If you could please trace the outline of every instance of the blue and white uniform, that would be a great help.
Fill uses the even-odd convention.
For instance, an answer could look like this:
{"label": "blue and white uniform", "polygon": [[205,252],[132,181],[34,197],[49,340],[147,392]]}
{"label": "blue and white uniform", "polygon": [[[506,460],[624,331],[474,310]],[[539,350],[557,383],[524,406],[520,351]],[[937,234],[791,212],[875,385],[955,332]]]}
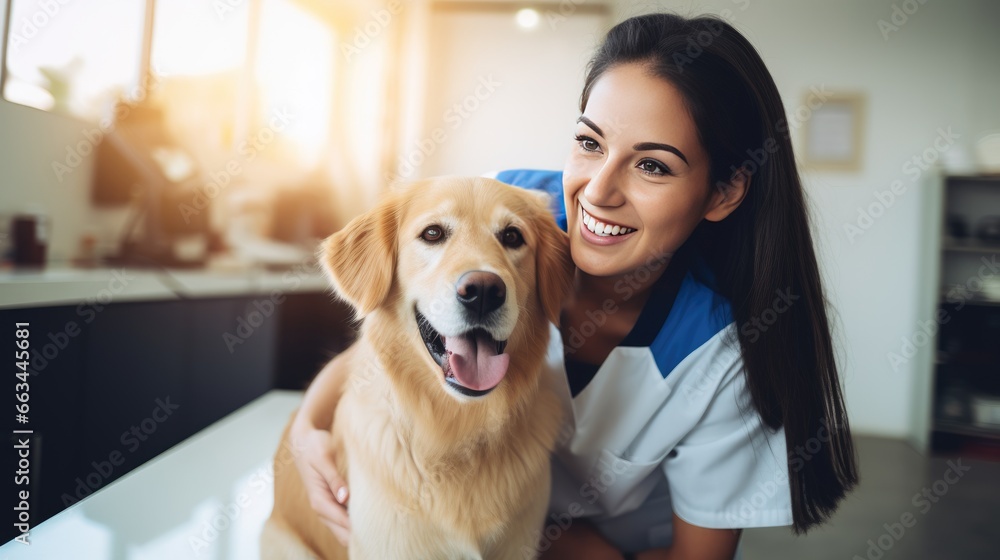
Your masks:
{"label": "blue and white uniform", "polygon": [[[546,366],[560,388],[568,418],[553,465],[552,496],[543,539],[556,537],[570,517],[586,517],[622,551],[636,552],[672,543],[672,512],[693,525],[710,528],[740,528],[792,525],[792,514],[784,429],[773,431],[765,426],[753,406],[745,381],[741,355],[729,302],[710,287],[711,275],[703,265],[676,266],[672,263],[658,280],[633,329],[598,368],[574,361],[571,353],[593,332],[569,332],[565,344],[559,329],[553,324]],[[511,170],[495,174],[498,181],[551,194],[555,219],[564,232],[567,228],[561,171]],[[600,327],[601,315],[595,311],[591,327]]]}

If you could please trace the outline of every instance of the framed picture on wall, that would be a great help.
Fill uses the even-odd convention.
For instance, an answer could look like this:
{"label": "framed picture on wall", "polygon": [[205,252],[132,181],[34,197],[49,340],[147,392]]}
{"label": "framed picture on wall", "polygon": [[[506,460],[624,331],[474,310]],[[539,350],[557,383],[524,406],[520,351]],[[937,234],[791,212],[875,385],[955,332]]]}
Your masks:
{"label": "framed picture on wall", "polygon": [[862,142],[865,123],[865,95],[858,93],[837,93],[829,96],[815,109],[810,105],[811,115],[804,123],[804,138],[803,161],[808,168],[815,170],[853,172],[860,171],[862,166]]}

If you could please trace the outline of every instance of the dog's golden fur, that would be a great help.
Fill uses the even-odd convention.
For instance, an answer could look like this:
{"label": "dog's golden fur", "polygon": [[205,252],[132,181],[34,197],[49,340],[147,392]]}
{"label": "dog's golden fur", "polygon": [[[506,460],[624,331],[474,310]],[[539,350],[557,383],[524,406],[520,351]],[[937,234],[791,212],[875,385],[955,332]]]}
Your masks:
{"label": "dog's golden fur", "polygon": [[[323,243],[322,257],[334,288],[364,320],[358,341],[326,366],[347,377],[334,415],[332,444],[338,469],[350,486],[351,559],[520,559],[535,548],[549,499],[550,457],[563,418],[559,400],[542,368],[548,343],[549,321],[558,322],[561,303],[571,286],[572,268],[566,235],[556,227],[543,197],[487,178],[438,178],[390,192],[373,210],[359,217]],[[506,350],[511,360],[505,377],[492,393],[476,400],[460,398],[446,390],[441,367],[432,359],[419,334],[414,313],[415,305],[429,318],[453,299],[457,278],[469,270],[488,270],[500,276],[507,288],[505,315],[513,326]],[[274,508],[262,538],[262,558],[349,558],[311,507],[297,469],[276,466]],[[450,233],[446,243],[431,247],[419,235],[430,224],[444,225]],[[520,229],[526,244],[515,250],[500,243],[497,232],[512,225]],[[281,444],[289,444],[287,426]]]}

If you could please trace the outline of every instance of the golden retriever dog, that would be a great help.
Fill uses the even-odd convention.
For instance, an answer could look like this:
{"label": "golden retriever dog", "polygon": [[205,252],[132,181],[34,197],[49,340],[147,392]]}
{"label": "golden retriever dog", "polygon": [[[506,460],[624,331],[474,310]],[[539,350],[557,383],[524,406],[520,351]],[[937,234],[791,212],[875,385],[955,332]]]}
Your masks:
{"label": "golden retriever dog", "polygon": [[[558,323],[561,304],[571,285],[573,268],[566,235],[556,226],[543,196],[489,179],[444,177],[428,180],[389,192],[372,211],[358,217],[323,243],[320,256],[336,291],[363,319],[358,341],[327,365],[347,376],[331,427],[336,466],[350,488],[351,541],[345,551],[311,507],[296,467],[275,465],[274,507],[262,536],[262,558],[309,558],[362,560],[521,559],[537,545],[550,493],[550,458],[564,415],[555,386],[543,370],[551,323]],[[279,450],[287,446],[287,426]]]}

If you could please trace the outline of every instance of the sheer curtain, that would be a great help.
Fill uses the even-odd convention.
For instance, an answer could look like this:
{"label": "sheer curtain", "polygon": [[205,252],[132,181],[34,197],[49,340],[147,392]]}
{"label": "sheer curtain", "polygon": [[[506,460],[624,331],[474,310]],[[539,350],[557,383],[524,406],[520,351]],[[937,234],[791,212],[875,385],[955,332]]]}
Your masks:
{"label": "sheer curtain", "polygon": [[426,25],[429,2],[424,0],[386,1],[354,0],[334,4],[317,0],[297,0],[331,23],[338,38],[334,62],[333,102],[330,117],[330,140],[324,164],[336,201],[336,211],[342,225],[358,214],[372,207],[380,194],[388,189],[397,176],[401,148],[418,134],[425,87]]}

